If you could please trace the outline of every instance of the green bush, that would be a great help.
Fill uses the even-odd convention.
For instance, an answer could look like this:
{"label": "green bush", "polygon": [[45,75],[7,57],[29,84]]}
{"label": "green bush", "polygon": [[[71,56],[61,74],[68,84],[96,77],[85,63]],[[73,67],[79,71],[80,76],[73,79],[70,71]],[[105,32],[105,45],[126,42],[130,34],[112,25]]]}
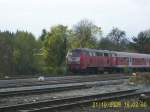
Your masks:
{"label": "green bush", "polygon": [[65,75],[69,72],[68,71],[66,66],[62,67],[46,67],[44,68],[44,72],[47,74],[60,75]]}

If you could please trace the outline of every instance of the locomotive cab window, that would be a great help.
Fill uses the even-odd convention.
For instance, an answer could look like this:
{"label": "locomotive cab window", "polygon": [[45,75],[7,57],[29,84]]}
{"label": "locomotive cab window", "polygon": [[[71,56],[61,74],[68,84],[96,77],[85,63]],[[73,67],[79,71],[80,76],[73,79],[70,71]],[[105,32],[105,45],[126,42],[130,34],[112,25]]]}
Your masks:
{"label": "locomotive cab window", "polygon": [[100,52],[96,52],[96,56],[102,56],[104,55]]}
{"label": "locomotive cab window", "polygon": [[84,55],[87,55],[87,52],[86,51],[82,51],[83,56]]}
{"label": "locomotive cab window", "polygon": [[85,51],[85,55],[90,56],[89,52],[87,51]]}
{"label": "locomotive cab window", "polygon": [[99,52],[96,52],[96,56],[99,56]]}
{"label": "locomotive cab window", "polygon": [[108,53],[104,53],[104,56],[109,56]]}
{"label": "locomotive cab window", "polygon": [[101,52],[99,52],[99,56],[103,56],[103,53]]}

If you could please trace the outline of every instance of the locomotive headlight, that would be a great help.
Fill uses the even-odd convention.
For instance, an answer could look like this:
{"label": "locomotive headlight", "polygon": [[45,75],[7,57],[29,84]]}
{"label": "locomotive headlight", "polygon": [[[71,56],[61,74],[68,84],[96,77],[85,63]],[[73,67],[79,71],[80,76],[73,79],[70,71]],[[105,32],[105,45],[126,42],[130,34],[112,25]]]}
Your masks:
{"label": "locomotive headlight", "polygon": [[69,62],[72,61],[70,56],[69,58],[68,56],[68,60]]}
{"label": "locomotive headlight", "polygon": [[80,57],[76,57],[75,63],[76,62],[78,64],[80,64]]}

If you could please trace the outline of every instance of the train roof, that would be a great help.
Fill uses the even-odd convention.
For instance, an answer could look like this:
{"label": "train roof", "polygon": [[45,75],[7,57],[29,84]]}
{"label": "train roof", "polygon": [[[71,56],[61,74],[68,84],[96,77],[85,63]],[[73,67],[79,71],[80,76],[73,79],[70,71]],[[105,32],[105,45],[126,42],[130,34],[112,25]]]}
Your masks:
{"label": "train roof", "polygon": [[128,57],[141,58],[150,58],[150,54],[145,54],[137,53],[123,52],[116,51],[102,50],[95,49],[87,48],[77,48],[77,49],[85,51],[91,51],[89,52],[93,51],[98,52],[111,53],[115,53],[117,56],[122,57]]}
{"label": "train roof", "polygon": [[148,54],[134,53],[125,52],[121,52],[113,51],[118,55],[116,56],[123,57],[128,57],[141,58],[150,58],[150,55]]}
{"label": "train roof", "polygon": [[76,48],[76,49],[85,51],[94,52],[92,51],[97,52],[102,52],[109,53],[111,51],[107,50],[101,50],[88,48]]}

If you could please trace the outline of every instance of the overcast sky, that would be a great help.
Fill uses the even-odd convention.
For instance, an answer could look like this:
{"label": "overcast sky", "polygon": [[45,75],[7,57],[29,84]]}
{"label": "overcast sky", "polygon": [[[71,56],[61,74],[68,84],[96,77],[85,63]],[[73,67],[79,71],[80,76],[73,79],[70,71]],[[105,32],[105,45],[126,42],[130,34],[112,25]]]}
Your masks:
{"label": "overcast sky", "polygon": [[150,0],[0,0],[0,30],[11,30],[9,31],[23,30],[32,32],[34,35],[38,36],[41,34],[41,30],[44,28],[48,30],[49,30],[51,26],[59,24],[68,25],[71,29],[71,27],[82,19],[88,19],[93,21],[93,23],[101,27],[105,35],[106,34],[113,28],[111,27],[117,27],[121,29],[126,31],[128,36],[136,36],[140,31],[145,30],[150,28]]}

